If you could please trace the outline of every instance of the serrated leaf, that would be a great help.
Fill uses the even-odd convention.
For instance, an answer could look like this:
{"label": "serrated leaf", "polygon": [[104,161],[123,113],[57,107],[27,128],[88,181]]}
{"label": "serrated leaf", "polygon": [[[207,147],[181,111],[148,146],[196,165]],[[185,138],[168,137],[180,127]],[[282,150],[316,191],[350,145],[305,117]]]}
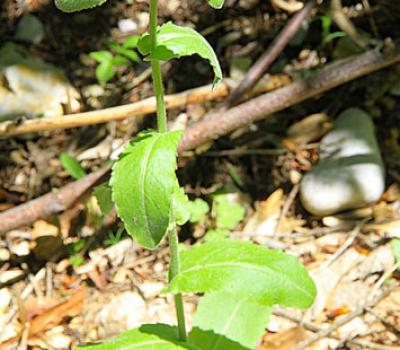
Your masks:
{"label": "serrated leaf", "polygon": [[126,147],[120,158],[114,165],[110,184],[113,192],[113,200],[116,205],[118,215],[122,219],[129,234],[140,244],[149,249],[155,249],[167,231],[169,225],[172,196],[176,187],[176,152],[177,146],[182,134],[181,130],[167,133],[148,132],[142,133]]}
{"label": "serrated leaf", "polygon": [[99,6],[105,3],[108,0],[55,0],[55,4],[57,8],[64,12],[74,12],[92,8]]}
{"label": "serrated leaf", "polygon": [[282,252],[269,249],[247,242],[228,239],[224,241],[218,240],[196,245],[191,249],[181,251],[181,271],[171,282],[169,291],[174,293],[199,292],[225,292],[246,300],[265,305],[279,304],[283,306],[305,308],[309,307],[313,302],[316,292],[315,285],[305,268],[293,257]]}
{"label": "serrated leaf", "polygon": [[222,8],[223,4],[224,4],[224,0],[208,0],[208,4],[209,3],[211,7],[218,9]]}
{"label": "serrated leaf", "polygon": [[189,341],[194,344],[203,349],[224,350],[251,350],[255,348],[258,341],[265,331],[273,307],[249,302],[243,299],[238,299],[226,293],[212,293],[206,295],[200,299],[193,321],[193,328],[189,335]]}
{"label": "serrated leaf", "polygon": [[75,158],[71,156],[66,153],[62,153],[60,157],[60,161],[64,169],[75,179],[79,179],[87,175],[86,171],[83,169],[79,162]]}
{"label": "serrated leaf", "polygon": [[174,58],[178,58],[184,56],[188,56],[196,54],[209,61],[214,70],[214,85],[220,82],[222,78],[222,73],[216,54],[211,46],[204,37],[193,29],[184,27],[177,26],[170,22],[169,22],[159,27],[157,34],[157,47],[150,53],[150,38],[149,34],[143,35],[139,41],[138,46],[139,49],[142,54],[147,56],[147,59],[163,60],[164,61]]}
{"label": "serrated leaf", "polygon": [[192,223],[196,223],[204,219],[205,215],[209,212],[209,206],[207,202],[200,198],[196,198],[195,200],[190,202],[190,222]]}
{"label": "serrated leaf", "polygon": [[103,215],[107,215],[113,208],[114,204],[112,201],[112,192],[111,187],[106,183],[102,183],[104,184],[99,185],[94,188],[94,195],[96,198],[99,205],[101,211]]}
{"label": "serrated leaf", "polygon": [[103,61],[97,66],[96,71],[96,77],[100,84],[102,84],[102,85],[106,83],[113,77],[115,73],[113,63],[112,61]]}
{"label": "serrated leaf", "polygon": [[129,350],[133,349],[138,350],[183,350],[185,349],[196,350],[196,347],[187,343],[178,342],[177,331],[176,327],[169,326],[164,324],[154,324],[152,325],[144,325],[139,328],[125,332],[111,340],[100,343],[83,345],[77,347],[76,350]]}
{"label": "serrated leaf", "polygon": [[113,54],[112,56],[111,52],[104,50],[100,51],[95,51],[90,53],[89,56],[95,60],[100,63],[105,61],[109,61],[113,59]]}
{"label": "serrated leaf", "polygon": [[214,197],[213,206],[213,214],[216,219],[216,225],[218,228],[231,229],[235,228],[238,223],[243,219],[245,215],[245,211],[243,207],[242,207],[237,203],[229,201],[227,194],[221,194]]}
{"label": "serrated leaf", "polygon": [[189,220],[190,216],[190,204],[189,200],[182,187],[180,187],[178,182],[177,180],[176,185],[176,186],[173,197],[173,202],[174,218],[177,224],[179,225],[183,225]]}

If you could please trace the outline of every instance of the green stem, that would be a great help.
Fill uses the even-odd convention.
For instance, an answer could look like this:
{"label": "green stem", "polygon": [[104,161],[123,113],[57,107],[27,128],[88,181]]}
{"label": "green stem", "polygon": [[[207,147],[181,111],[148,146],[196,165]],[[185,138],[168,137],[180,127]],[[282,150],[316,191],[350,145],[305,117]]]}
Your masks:
{"label": "green stem", "polygon": [[[177,232],[175,224],[173,227],[169,229],[168,234],[169,244],[171,257],[169,273],[169,282],[179,273],[180,269],[180,263],[178,247],[178,237]],[[185,324],[185,320],[183,304],[182,295],[177,293],[175,296],[175,304],[178,323],[178,327],[179,337],[181,341],[187,341],[187,334]]]}
{"label": "green stem", "polygon": [[[157,107],[157,123],[159,132],[165,132],[167,129],[167,123],[166,110],[164,100],[164,90],[161,73],[160,64],[159,60],[152,60],[151,63],[153,83],[154,92],[156,97]],[[158,0],[150,0],[150,29],[149,27],[150,34],[150,39],[151,51],[155,50],[157,43],[157,4]]]}
{"label": "green stem", "polygon": [[[167,129],[167,120],[164,99],[164,91],[160,66],[160,62],[157,60],[152,60],[151,63],[153,83],[154,92],[156,97],[157,107],[157,124],[159,132],[165,132]],[[180,265],[178,247],[178,237],[176,227],[175,225],[168,230],[168,234],[171,258],[169,276],[170,281],[179,273]],[[182,341],[187,341],[187,334],[185,326],[185,321],[182,295],[177,293],[174,297],[178,324],[179,339]],[[157,10],[158,0],[150,0],[150,26],[149,30],[150,34],[150,39],[151,51],[154,51],[157,45]],[[172,223],[175,220],[171,220]]]}

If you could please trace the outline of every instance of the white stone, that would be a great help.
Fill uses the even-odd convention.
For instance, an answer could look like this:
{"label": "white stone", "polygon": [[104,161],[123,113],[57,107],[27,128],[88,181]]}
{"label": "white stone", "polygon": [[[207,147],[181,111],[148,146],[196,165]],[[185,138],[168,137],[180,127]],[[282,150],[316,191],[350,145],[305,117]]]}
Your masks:
{"label": "white stone", "polygon": [[118,21],[118,27],[121,32],[126,33],[124,32],[129,32],[136,31],[138,27],[137,23],[135,22],[131,19],[122,19]]}
{"label": "white stone", "polygon": [[312,215],[323,216],[334,214],[346,210],[359,208],[377,202],[384,190],[384,167],[377,142],[374,133],[374,126],[370,116],[360,109],[351,107],[342,113],[335,122],[333,130],[322,139],[320,150],[320,162],[302,179],[300,190],[300,197],[303,205]]}

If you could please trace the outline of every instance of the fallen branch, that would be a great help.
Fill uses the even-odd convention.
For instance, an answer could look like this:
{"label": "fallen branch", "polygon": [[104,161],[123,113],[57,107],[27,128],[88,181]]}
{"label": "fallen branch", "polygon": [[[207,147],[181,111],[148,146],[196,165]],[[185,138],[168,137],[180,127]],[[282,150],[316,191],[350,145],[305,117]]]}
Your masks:
{"label": "fallen branch", "polygon": [[[147,115],[156,112],[156,101],[154,97],[151,97],[135,103],[88,112],[67,115],[57,118],[46,118],[21,121],[7,121],[0,124],[0,138],[4,138],[24,134],[60,129],[72,128],[104,123],[111,121],[117,121],[136,116]],[[166,96],[165,101],[167,110],[168,109],[184,106],[190,104],[198,104],[219,99],[228,95],[232,84],[229,80],[222,82],[213,92],[212,85],[208,85],[192,89],[179,93]],[[287,76],[284,80],[282,74],[278,74],[265,81],[258,85],[253,91],[254,94],[264,93],[278,88],[288,83]]]}
{"label": "fallen branch", "polygon": [[260,56],[260,57],[249,70],[246,75],[240,83],[237,88],[235,88],[222,105],[220,110],[225,110],[236,104],[244,94],[250,90],[261,78],[275,61],[293,37],[298,31],[300,27],[307,17],[309,16],[317,1],[315,0],[310,0],[306,5],[291,18],[283,29],[275,38],[264,54]]}
{"label": "fallen branch", "polygon": [[81,179],[68,184],[56,192],[51,192],[47,194],[8,210],[4,212],[0,213],[0,234],[22,226],[27,226],[42,218],[46,218],[64,211],[69,208],[81,198],[94,186],[107,177],[110,167],[106,167],[88,175]]}
{"label": "fallen branch", "polygon": [[[273,92],[260,96],[220,114],[213,114],[208,118],[193,125],[186,130],[178,148],[179,153],[193,149],[210,140],[215,139],[252,122],[265,118],[270,114],[286,108],[311,97],[352,80],[400,61],[400,52],[396,49],[392,49],[388,54],[376,49],[342,62],[332,64],[311,76],[292,83],[287,86]],[[47,194],[32,201],[6,211],[0,214],[0,233],[5,232],[26,225],[30,225],[35,221],[58,213],[68,208],[93,186],[102,178],[106,178],[108,170],[101,170],[80,180],[71,183],[63,188],[59,192]]]}
{"label": "fallen branch", "polygon": [[216,139],[246,125],[261,120],[274,113],[312,97],[316,96],[328,90],[365,75],[386,67],[395,63],[400,62],[400,51],[398,47],[394,47],[387,50],[374,49],[357,56],[331,64],[316,72],[312,75],[306,78],[298,80],[282,88],[255,98],[221,113],[215,112],[187,129],[184,134],[179,146],[179,151],[182,151],[195,148],[211,140]]}

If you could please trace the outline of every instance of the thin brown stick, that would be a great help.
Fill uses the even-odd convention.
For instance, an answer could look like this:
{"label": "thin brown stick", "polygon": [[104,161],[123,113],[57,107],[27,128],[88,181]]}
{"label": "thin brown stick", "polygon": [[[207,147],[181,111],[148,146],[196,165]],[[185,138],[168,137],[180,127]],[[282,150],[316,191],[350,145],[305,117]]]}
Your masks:
{"label": "thin brown stick", "polygon": [[310,0],[306,5],[291,18],[283,29],[275,38],[263,55],[259,58],[249,70],[239,85],[228,97],[221,107],[221,110],[225,110],[238,102],[243,95],[253,87],[257,83],[279,56],[299,29],[302,24],[308,16],[309,16],[317,1],[315,0]]}
{"label": "thin brown stick", "polygon": [[195,148],[211,140],[216,139],[246,125],[256,121],[261,120],[274,113],[350,81],[388,66],[400,61],[400,51],[398,47],[390,49],[386,54],[385,50],[373,49],[355,57],[340,61],[327,66],[308,77],[294,82],[282,88],[260,96],[221,113],[215,112],[205,119],[200,121],[187,129],[179,145],[179,152]]}
{"label": "thin brown stick", "polygon": [[[146,115],[156,112],[156,104],[154,96],[140,101],[135,103],[88,112],[65,115],[59,118],[49,118],[26,120],[21,123],[20,121],[7,121],[0,124],[0,138],[4,138],[19,135],[59,129],[71,128],[122,120],[130,117]],[[167,95],[165,99],[166,107],[168,109],[184,106],[188,104],[198,104],[219,99],[228,95],[232,84],[228,79],[222,83],[213,91],[211,85],[207,85],[182,92],[177,94]],[[268,81],[261,83],[252,93],[259,94],[274,90],[287,84],[288,79],[283,79],[281,75],[277,74]]]}
{"label": "thin brown stick", "polygon": [[[297,323],[306,329],[312,332],[317,333],[321,332],[321,328],[313,323],[305,321],[301,318],[293,315],[284,310],[277,309],[273,313],[277,316],[285,318],[293,322]],[[351,344],[356,345],[374,350],[393,350],[393,347],[382,345],[359,339],[349,339],[345,342]],[[330,333],[327,337],[340,341],[344,341],[341,338]]]}
{"label": "thin brown stick", "polygon": [[[0,124],[0,137],[7,137],[29,133],[59,129],[72,128],[81,126],[98,124],[123,119],[134,116],[150,114],[156,112],[156,102],[154,97],[151,97],[135,103],[88,112],[65,115],[59,118],[48,118],[25,120],[23,123],[10,121],[4,122]],[[213,92],[210,85],[200,87],[180,93],[167,96],[165,101],[167,108],[172,108],[181,106],[192,103],[201,103],[210,100],[220,98],[228,94],[229,88],[227,84],[223,83]]]}
{"label": "thin brown stick", "polygon": [[[369,299],[362,305],[358,307],[352,312],[346,315],[335,322],[328,328],[320,331],[297,345],[293,350],[303,350],[323,338],[328,336],[338,329],[352,320],[362,315],[369,308],[373,307],[390,294],[395,287],[391,287],[385,291],[375,296],[371,299]],[[398,285],[395,286],[398,287]]]}

